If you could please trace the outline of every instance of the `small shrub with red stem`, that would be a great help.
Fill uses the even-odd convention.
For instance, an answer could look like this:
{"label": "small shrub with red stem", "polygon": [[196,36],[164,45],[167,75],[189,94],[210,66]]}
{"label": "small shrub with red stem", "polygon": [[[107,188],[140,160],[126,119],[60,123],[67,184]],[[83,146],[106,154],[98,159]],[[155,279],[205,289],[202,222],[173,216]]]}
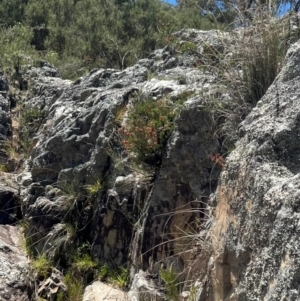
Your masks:
{"label": "small shrub with red stem", "polygon": [[177,113],[177,109],[175,105],[166,100],[160,100],[156,101],[149,99],[145,101],[141,101],[135,104],[128,117],[127,126],[119,128],[119,132],[122,138],[122,143],[128,154],[133,154],[137,160],[151,165],[156,165],[160,164],[162,151],[174,128],[174,119]]}

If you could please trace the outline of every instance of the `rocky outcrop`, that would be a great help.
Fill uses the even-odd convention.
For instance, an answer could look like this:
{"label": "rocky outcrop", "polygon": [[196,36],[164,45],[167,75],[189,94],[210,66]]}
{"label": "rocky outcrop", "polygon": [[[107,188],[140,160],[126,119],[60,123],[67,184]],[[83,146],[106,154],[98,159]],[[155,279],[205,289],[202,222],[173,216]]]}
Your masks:
{"label": "rocky outcrop", "polygon": [[[242,112],[236,103],[227,107],[233,95],[223,81],[232,74],[227,70],[216,71],[215,65],[223,64],[241,74],[240,66],[232,66],[232,53],[241,36],[247,35],[243,29],[231,32],[188,30],[175,33],[180,43],[154,51],[148,58],[139,60],[135,65],[122,71],[113,69],[95,69],[74,82],[62,79],[55,67],[46,62],[41,62],[40,67],[28,67],[21,76],[22,82],[26,81],[29,92],[23,105],[39,117],[29,122],[36,131],[28,131],[32,142],[28,159],[17,179],[20,186],[21,206],[26,225],[25,233],[36,254],[44,254],[53,262],[73,268],[74,276],[78,272],[69,260],[76,252],[81,255],[84,248],[99,262],[115,268],[126,264],[130,271],[131,288],[128,297],[136,301],[169,298],[159,286],[167,283],[163,276],[164,272],[183,291],[182,300],[193,299],[198,301],[237,300],[296,300],[298,277],[298,204],[299,116],[297,100],[298,60],[300,44],[293,44],[287,56],[284,68],[266,95],[238,129],[237,122],[231,125],[231,135],[240,137],[235,149],[226,160],[227,140],[235,141],[232,137],[225,138],[221,128],[231,112],[237,111],[238,122],[245,118],[250,108]],[[128,117],[135,104],[148,100],[158,101],[164,99],[178,108],[172,128],[159,159],[151,166],[146,162],[137,162],[136,157],[128,152],[120,132],[128,121]],[[40,297],[54,298],[62,283],[55,275],[45,281],[40,288]],[[3,189],[10,199],[4,204],[9,207],[7,223],[14,222],[19,213],[15,188]],[[94,300],[99,291],[107,290],[103,283],[95,282],[86,289],[84,300]],[[217,115],[218,105],[227,110],[223,115]],[[91,274],[89,270],[85,276],[88,282]],[[207,68],[208,59],[212,68]]]}
{"label": "rocky outcrop", "polygon": [[0,228],[0,298],[4,301],[26,301],[33,300],[34,283],[27,255],[22,246],[21,234],[15,226],[1,225]]}
{"label": "rocky outcrop", "polygon": [[215,221],[212,228],[213,254],[210,265],[210,293],[199,300],[299,300],[299,279],[300,275],[299,252],[299,195],[300,191],[299,182],[299,162],[300,156],[299,149],[299,128],[300,108],[298,100],[300,96],[298,83],[300,74],[298,66],[300,51],[300,41],[292,45],[287,54],[283,69],[267,93],[252,112],[241,125],[239,130],[241,138],[237,144],[235,149],[227,159],[226,168],[221,175],[217,192],[218,203],[215,209]]}
{"label": "rocky outcrop", "polygon": [[[195,68],[198,63],[198,55],[210,43],[219,51],[228,52],[230,34],[213,31],[210,36],[205,31],[187,30],[176,34],[185,40],[192,40],[199,49],[199,53],[178,53],[170,47],[155,51],[149,58],[140,60],[134,66],[121,71],[110,69],[96,69],[74,82],[60,79],[54,68],[45,64],[40,68],[29,68],[26,75],[34,84],[33,96],[27,99],[27,106],[38,108],[43,111],[44,121],[36,135],[36,143],[31,153],[27,171],[20,178],[23,183],[23,210],[35,233],[39,252],[47,250],[52,254],[58,254],[61,247],[50,239],[59,225],[70,224],[76,219],[77,227],[91,244],[93,256],[99,260],[120,265],[128,261],[132,263],[131,278],[141,269],[153,269],[157,274],[161,262],[167,268],[173,265],[177,272],[184,270],[184,262],[189,256],[189,250],[182,251],[182,245],[190,245],[188,239],[181,239],[184,233],[196,230],[205,218],[204,205],[210,193],[215,189],[220,169],[209,159],[211,154],[222,153],[222,140],[214,134],[216,123],[206,106],[212,100],[208,95],[218,88],[218,83],[214,74],[209,71]],[[158,168],[149,170],[134,166],[127,156],[118,133],[118,126],[126,121],[126,117],[134,101],[142,101],[149,98],[157,100],[164,98],[184,103],[175,124],[175,129],[168,142],[162,157],[162,164]],[[94,199],[88,199],[85,188],[101,181],[104,188],[99,191]],[[123,120],[119,120],[120,110],[124,110]],[[32,179],[27,179],[30,172]],[[53,250],[53,246],[57,246],[57,250]]]}

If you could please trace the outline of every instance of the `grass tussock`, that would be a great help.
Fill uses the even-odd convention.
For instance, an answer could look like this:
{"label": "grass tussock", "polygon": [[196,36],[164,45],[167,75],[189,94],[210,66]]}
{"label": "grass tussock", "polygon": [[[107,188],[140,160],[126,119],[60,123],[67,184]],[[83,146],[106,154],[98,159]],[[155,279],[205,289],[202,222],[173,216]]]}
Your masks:
{"label": "grass tussock", "polygon": [[288,46],[289,33],[287,29],[287,25],[279,22],[275,19],[261,15],[262,19],[252,26],[238,30],[235,38],[232,42],[232,53],[229,55],[219,52],[214,49],[208,50],[209,46],[206,47],[205,64],[204,69],[212,71],[217,76],[218,90],[210,92],[207,103],[207,109],[211,111],[217,123],[216,135],[223,139],[225,149],[230,151],[238,137],[238,126],[245,118],[261,99],[274,81],[281,69]]}
{"label": "grass tussock", "polygon": [[38,278],[41,279],[45,279],[50,275],[52,268],[52,264],[47,258],[45,254],[43,254],[33,259],[31,263],[33,268],[36,273]]}

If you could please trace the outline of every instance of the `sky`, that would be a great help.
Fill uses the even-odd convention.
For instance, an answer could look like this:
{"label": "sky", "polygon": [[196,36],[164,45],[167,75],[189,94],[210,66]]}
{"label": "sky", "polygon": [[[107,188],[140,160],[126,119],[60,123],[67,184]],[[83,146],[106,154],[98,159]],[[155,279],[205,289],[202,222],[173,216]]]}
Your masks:
{"label": "sky", "polygon": [[[283,15],[284,14],[290,9],[290,5],[288,4],[282,4],[280,7],[279,12],[279,16]],[[176,4],[176,0],[162,0],[164,1],[171,4],[175,5]]]}
{"label": "sky", "polygon": [[165,0],[165,2],[173,4],[176,4],[176,0]]}

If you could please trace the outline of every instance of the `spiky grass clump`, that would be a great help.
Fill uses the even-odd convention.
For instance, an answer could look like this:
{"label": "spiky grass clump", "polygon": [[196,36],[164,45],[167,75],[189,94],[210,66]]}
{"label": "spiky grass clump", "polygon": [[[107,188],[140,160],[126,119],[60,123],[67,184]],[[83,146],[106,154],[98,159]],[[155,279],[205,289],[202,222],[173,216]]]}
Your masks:
{"label": "spiky grass clump", "polygon": [[48,277],[52,269],[52,264],[47,258],[45,254],[43,254],[32,260],[32,266],[37,275],[37,277],[43,279],[47,278]]}
{"label": "spiky grass clump", "polygon": [[86,185],[86,189],[88,193],[89,196],[92,197],[96,197],[99,192],[101,191],[102,187],[102,181],[99,179],[94,182],[94,183],[90,185]]}

